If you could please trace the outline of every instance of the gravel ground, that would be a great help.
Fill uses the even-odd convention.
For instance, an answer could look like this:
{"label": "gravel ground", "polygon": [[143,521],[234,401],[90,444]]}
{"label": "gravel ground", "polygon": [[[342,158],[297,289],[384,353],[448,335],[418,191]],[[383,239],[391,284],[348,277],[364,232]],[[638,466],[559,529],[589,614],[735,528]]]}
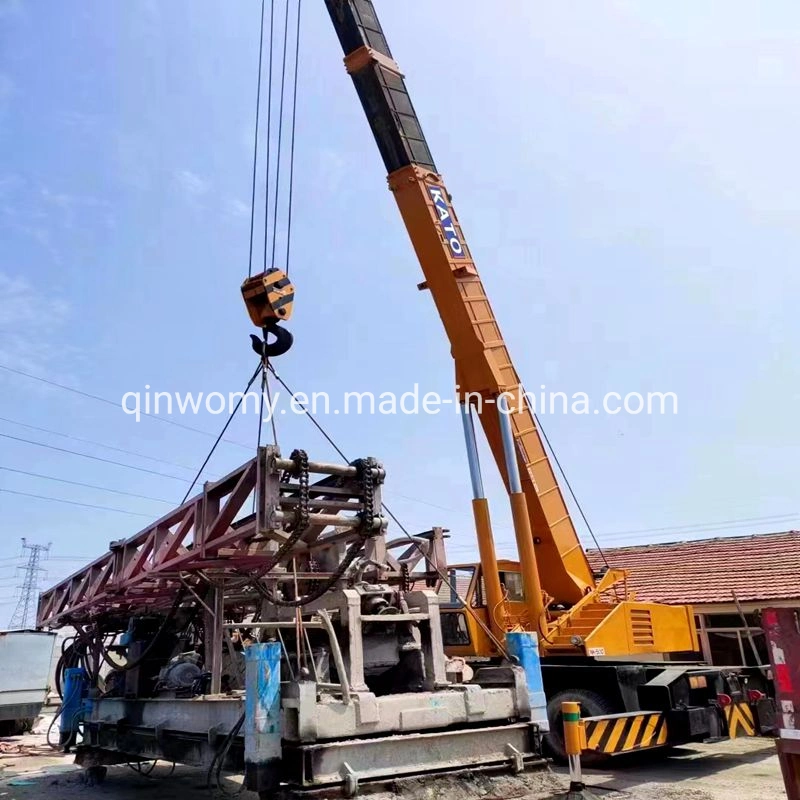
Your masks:
{"label": "gravel ground", "polygon": [[[761,739],[741,739],[736,741],[674,749],[667,755],[630,758],[615,761],[613,771],[586,770],[585,779],[596,797],[612,800],[778,800],[785,796],[773,741]],[[0,800],[70,800],[88,795],[113,800],[207,800],[211,795],[204,785],[205,775],[199,770],[179,767],[171,775],[168,767],[158,765],[149,779],[125,767],[110,768],[103,785],[90,787],[83,781],[83,772],[71,763],[71,756],[60,755],[47,746],[44,735],[49,719],[45,719],[32,734],[0,740]],[[563,769],[535,769],[521,776],[476,774],[422,781],[411,781],[398,785],[395,790],[370,793],[369,800],[555,800],[566,791],[568,780]],[[255,794],[239,794],[240,800],[254,800]]]}

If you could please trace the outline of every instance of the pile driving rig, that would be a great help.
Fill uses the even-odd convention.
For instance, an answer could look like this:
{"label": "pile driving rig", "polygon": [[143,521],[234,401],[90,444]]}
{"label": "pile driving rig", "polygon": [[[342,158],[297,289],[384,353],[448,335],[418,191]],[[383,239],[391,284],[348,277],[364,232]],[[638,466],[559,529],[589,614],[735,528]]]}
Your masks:
{"label": "pile driving rig", "polygon": [[107,765],[161,760],[204,766],[210,773],[242,769],[247,787],[269,798],[281,787],[295,791],[337,786],[352,796],[361,782],[469,768],[523,767],[540,759],[540,734],[547,724],[535,636],[512,633],[504,646],[511,657],[501,665],[472,670],[463,660],[444,656],[436,584],[445,565],[442,530],[388,542],[380,504],[385,471],[373,458],[342,465],[314,462],[301,450],[284,459],[276,447],[267,446],[254,458],[130,539],[112,543],[108,553],[40,596],[38,625],[51,628],[70,626],[76,631],[59,664],[61,745],[76,748],[77,761],[101,778]]}

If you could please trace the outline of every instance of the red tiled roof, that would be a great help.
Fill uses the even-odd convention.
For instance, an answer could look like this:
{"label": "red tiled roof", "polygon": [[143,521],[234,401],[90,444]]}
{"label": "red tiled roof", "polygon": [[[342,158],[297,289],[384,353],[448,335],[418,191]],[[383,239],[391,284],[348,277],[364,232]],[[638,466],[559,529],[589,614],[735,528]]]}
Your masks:
{"label": "red tiled roof", "polygon": [[[800,530],[739,537],[730,537],[605,549],[604,553],[610,567],[623,568],[629,571],[628,588],[635,591],[638,600],[677,604],[732,603],[735,595],[741,601],[754,602],[800,598]],[[593,568],[599,570],[606,566],[598,550],[589,550],[588,555]]]}

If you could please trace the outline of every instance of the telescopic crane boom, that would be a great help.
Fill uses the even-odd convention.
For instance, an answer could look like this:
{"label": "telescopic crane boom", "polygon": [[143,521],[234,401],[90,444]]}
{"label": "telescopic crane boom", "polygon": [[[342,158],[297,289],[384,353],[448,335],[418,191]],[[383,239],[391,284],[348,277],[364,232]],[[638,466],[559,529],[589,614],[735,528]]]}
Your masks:
{"label": "telescopic crane boom", "polygon": [[[487,608],[487,622],[495,633],[520,624],[543,634],[543,649],[583,655],[674,652],[697,650],[697,637],[690,608],[634,603],[619,586],[626,573],[612,569],[596,580],[580,542],[520,380],[479,275],[449,193],[439,173],[410,98],[403,75],[393,57],[371,0],[324,0],[345,55],[344,64],[353,81],[388,174],[388,185],[394,196],[426,280],[419,287],[429,290],[444,326],[453,355],[473,489],[473,505],[481,563],[480,600],[474,604]],[[498,564],[480,472],[472,423],[475,414],[479,420],[510,498],[519,562]],[[521,576],[525,591],[512,598],[498,576],[511,564]],[[618,612],[613,625],[606,625],[602,637],[597,631],[613,610]],[[602,596],[614,587],[616,601],[610,603]],[[483,639],[483,646],[491,648],[490,639]]]}
{"label": "telescopic crane boom", "polygon": [[[534,417],[521,392],[521,384],[443,180],[438,171],[407,90],[404,78],[392,55],[371,2],[367,0],[325,0],[345,54],[345,65],[353,80],[388,173],[388,180],[425,276],[424,288],[429,289],[445,328],[452,350],[461,402],[474,406],[508,491],[522,496],[516,504],[515,525],[519,530],[523,508],[534,541],[533,552],[542,589],[557,602],[573,605],[595,586],[593,575],[554,473]],[[501,395],[506,401],[520,486],[509,472],[498,405]]]}

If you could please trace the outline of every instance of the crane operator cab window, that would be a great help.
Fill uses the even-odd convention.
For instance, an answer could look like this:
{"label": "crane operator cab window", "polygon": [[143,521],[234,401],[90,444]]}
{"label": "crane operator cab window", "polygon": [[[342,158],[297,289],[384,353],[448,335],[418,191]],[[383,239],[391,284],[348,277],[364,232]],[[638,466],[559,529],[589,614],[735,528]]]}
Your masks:
{"label": "crane operator cab window", "polygon": [[[449,646],[470,645],[470,635],[464,608],[466,602],[470,602],[470,592],[475,574],[475,567],[466,567],[448,568],[447,573],[447,581],[442,581],[438,590],[443,640],[444,644]],[[474,605],[473,597],[470,605]]]}
{"label": "crane operator cab window", "polygon": [[524,602],[524,590],[521,572],[501,571],[499,573],[500,582],[503,588],[507,600],[511,602]]}

